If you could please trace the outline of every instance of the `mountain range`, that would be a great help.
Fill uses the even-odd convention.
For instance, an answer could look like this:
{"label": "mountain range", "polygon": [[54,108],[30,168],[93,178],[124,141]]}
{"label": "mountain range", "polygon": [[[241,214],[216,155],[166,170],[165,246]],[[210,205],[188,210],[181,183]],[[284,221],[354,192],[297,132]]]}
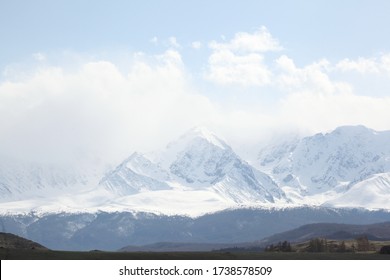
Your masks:
{"label": "mountain range", "polygon": [[232,250],[256,250],[261,251],[269,245],[287,241],[291,243],[296,243],[307,242],[312,239],[319,238],[324,238],[330,240],[353,240],[365,236],[371,241],[390,241],[390,222],[379,223],[363,225],[332,223],[317,223],[304,225],[294,229],[269,236],[260,240],[250,242],[242,243],[219,244],[219,243],[177,243],[162,242],[140,246],[126,246],[119,251],[136,252],[141,252],[194,251],[204,251],[223,250],[227,251]]}
{"label": "mountain range", "polygon": [[390,200],[390,131],[379,132],[362,126],[347,126],[340,127],[329,133],[320,133],[313,136],[295,139],[267,147],[261,151],[258,158],[261,168],[265,170],[285,192],[286,196],[295,202],[300,202],[337,207],[390,208]]}
{"label": "mountain range", "polygon": [[0,215],[1,232],[10,232],[19,236],[35,241],[50,249],[63,250],[117,250],[129,245],[136,246],[165,242],[172,243],[192,243],[235,244],[255,241],[308,224],[317,223],[330,223],[363,225],[390,221],[390,212],[386,210],[340,209],[310,206],[312,207],[297,207],[281,209],[261,209],[255,208],[233,209],[216,212],[196,217],[166,215],[141,212],[107,212],[85,213],[50,213],[44,214],[38,213]]}
{"label": "mountain range", "polygon": [[30,164],[4,159],[0,161],[0,213],[27,213],[31,211],[42,213],[64,212],[133,211],[197,216],[225,209],[252,207],[271,208],[297,207],[305,205],[312,206],[341,207],[375,209],[390,209],[390,131],[377,131],[361,126],[345,126],[328,133],[321,133],[306,137],[286,137],[281,141],[276,141],[257,152],[257,161],[249,163],[238,155],[227,143],[205,128],[194,128],[168,145],[164,150],[148,154],[135,152],[114,168],[100,172],[87,172],[61,167]]}
{"label": "mountain range", "polygon": [[[121,248],[117,251],[126,252],[195,252],[220,251],[263,251],[267,246],[287,241],[293,244],[304,243],[312,239],[319,238],[330,240],[353,241],[364,236],[371,241],[384,241],[388,243],[390,239],[390,222],[378,223],[362,225],[358,224],[332,223],[323,223],[307,224],[291,230],[268,236],[259,240],[254,240],[250,242],[232,243],[190,242],[160,242],[142,245],[132,245]],[[48,249],[40,244],[13,234],[0,232],[0,250],[2,248],[5,260],[12,249],[23,250],[25,255],[30,250],[39,250],[48,251]],[[58,243],[55,247],[50,249],[58,248]],[[97,252],[96,249],[91,252]]]}
{"label": "mountain range", "polygon": [[90,250],[94,249],[115,250],[127,246],[137,246],[159,242],[194,244],[228,244],[249,242],[311,223],[344,223],[366,224],[390,221],[390,131],[377,131],[361,126],[344,126],[329,132],[305,137],[287,136],[253,152],[257,160],[247,161],[239,155],[223,140],[205,128],[194,128],[167,145],[165,149],[151,153],[134,152],[113,168],[108,169],[93,167],[79,168],[54,165],[22,162],[4,157],[0,158],[0,213],[1,231],[13,233],[40,243],[50,248],[69,250]]}

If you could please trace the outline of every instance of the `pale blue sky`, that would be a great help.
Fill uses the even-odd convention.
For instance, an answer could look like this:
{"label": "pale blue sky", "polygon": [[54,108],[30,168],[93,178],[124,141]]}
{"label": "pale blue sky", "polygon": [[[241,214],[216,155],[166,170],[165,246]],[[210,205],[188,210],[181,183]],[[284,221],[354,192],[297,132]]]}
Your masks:
{"label": "pale blue sky", "polygon": [[93,51],[109,48],[124,48],[136,51],[154,51],[148,41],[153,37],[166,38],[174,35],[181,44],[189,44],[196,40],[207,42],[218,38],[222,35],[229,37],[240,31],[250,32],[261,26],[266,26],[271,33],[282,42],[288,53],[299,63],[306,63],[323,57],[332,60],[348,57],[369,56],[378,52],[387,51],[390,46],[390,37],[387,30],[390,25],[390,2],[385,0],[337,1],[298,1],[278,0],[274,1],[246,0],[241,1],[221,0],[210,1],[204,0],[190,1],[168,0],[163,1],[141,0],[126,1],[122,0],[109,1],[61,0],[13,1],[0,0],[0,64],[3,65],[21,60],[36,52],[49,52],[54,50]]}
{"label": "pale blue sky", "polygon": [[72,154],[96,155],[121,159],[132,150],[151,150],[166,143],[195,125],[207,126],[229,141],[235,149],[257,147],[274,133],[298,132],[307,134],[332,130],[337,126],[362,124],[377,130],[390,129],[390,38],[388,29],[390,25],[390,1],[381,0],[309,1],[212,0],[182,1],[177,0],[107,1],[64,0],[8,1],[0,0],[0,152],[42,158],[44,154],[57,160]]}

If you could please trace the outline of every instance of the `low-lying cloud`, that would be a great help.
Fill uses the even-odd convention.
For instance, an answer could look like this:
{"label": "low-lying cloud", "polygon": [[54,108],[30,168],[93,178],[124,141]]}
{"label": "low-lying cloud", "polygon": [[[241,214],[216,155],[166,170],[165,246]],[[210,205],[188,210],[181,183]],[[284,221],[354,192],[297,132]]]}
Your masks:
{"label": "low-lying cloud", "polygon": [[[352,73],[375,75],[382,77],[388,75],[388,54],[372,58],[345,59],[335,63],[322,59],[302,67],[296,66],[293,59],[284,54],[280,43],[263,28],[251,34],[239,33],[230,41],[223,43],[210,43],[210,52],[204,61],[206,74],[200,70],[196,73],[187,66],[179,50],[170,49],[158,55],[139,53],[132,54],[126,71],[108,59],[92,59],[79,63],[70,69],[62,65],[52,66],[47,62],[51,60],[42,53],[32,55],[41,63],[30,73],[11,79],[4,77],[0,84],[0,155],[37,161],[69,161],[98,158],[113,162],[117,162],[134,151],[148,151],[160,148],[182,133],[196,125],[206,126],[229,141],[239,152],[251,147],[257,147],[273,133],[284,131],[304,131],[308,133],[331,130],[340,125],[362,124],[378,130],[390,129],[390,94],[375,95],[372,91],[365,93],[359,86],[360,76],[355,78]],[[212,89],[218,88],[239,99],[251,98],[247,109],[225,100],[223,94],[211,98]],[[270,50],[280,54],[277,59],[266,62],[265,58]],[[382,79],[383,88],[389,87],[387,79]],[[203,44],[198,41],[190,47],[199,47]],[[245,94],[250,85],[251,94]],[[258,47],[250,47],[253,41]],[[346,73],[353,75],[343,79]],[[230,92],[230,86],[234,86],[234,91]],[[206,86],[198,87],[198,82]],[[242,89],[237,94],[237,87]]]}

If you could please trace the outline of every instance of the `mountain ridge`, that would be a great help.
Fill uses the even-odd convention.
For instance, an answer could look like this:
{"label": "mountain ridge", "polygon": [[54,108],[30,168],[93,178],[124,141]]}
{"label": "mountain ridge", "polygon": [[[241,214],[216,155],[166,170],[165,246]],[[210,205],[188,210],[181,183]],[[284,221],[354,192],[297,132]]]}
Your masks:
{"label": "mountain ridge", "polygon": [[56,169],[47,168],[45,172],[36,172],[28,167],[18,167],[13,174],[12,166],[24,166],[2,164],[6,166],[0,170],[0,193],[4,194],[0,205],[3,213],[7,212],[16,213],[33,211],[44,212],[55,212],[68,211],[72,212],[117,211],[146,211],[157,213],[199,216],[207,213],[231,208],[254,207],[297,207],[302,205],[375,209],[390,209],[390,162],[390,131],[379,132],[362,126],[344,126],[327,133],[321,133],[301,138],[294,136],[267,146],[259,152],[256,166],[252,165],[240,157],[227,143],[205,128],[194,128],[175,140],[168,144],[166,148],[153,155],[134,152],[109,172],[93,177],[75,172],[61,173]]}
{"label": "mountain ridge", "polygon": [[266,246],[274,243],[281,242],[286,240],[293,243],[301,242],[316,238],[324,238],[338,240],[354,239],[363,236],[367,236],[371,241],[390,240],[390,221],[387,222],[368,224],[363,225],[338,223],[321,223],[307,224],[299,227],[292,230],[279,233],[273,235],[256,242],[262,246]]}

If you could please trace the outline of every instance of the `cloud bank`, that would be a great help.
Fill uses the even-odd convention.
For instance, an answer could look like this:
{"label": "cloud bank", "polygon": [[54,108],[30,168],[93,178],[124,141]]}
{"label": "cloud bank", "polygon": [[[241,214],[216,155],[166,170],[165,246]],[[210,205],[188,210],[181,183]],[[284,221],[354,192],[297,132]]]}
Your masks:
{"label": "cloud bank", "polygon": [[98,61],[83,63],[75,70],[69,71],[59,67],[45,67],[36,71],[28,78],[13,82],[3,81],[0,86],[0,144],[2,154],[10,154],[25,158],[49,160],[53,157],[66,160],[75,156],[85,156],[116,157],[135,149],[147,150],[155,147],[156,142],[165,143],[172,137],[203,120],[210,118],[212,111],[210,102],[205,97],[195,94],[189,85],[179,52],[169,50],[162,54],[145,58],[137,53],[128,73],[123,73],[110,61]]}
{"label": "cloud bank", "polygon": [[[209,127],[228,141],[239,151],[259,146],[274,133],[297,131],[308,133],[331,130],[340,125],[361,124],[379,130],[390,129],[390,94],[385,92],[379,95],[365,90],[362,81],[376,81],[379,88],[389,88],[390,54],[381,54],[369,58],[345,59],[333,63],[323,58],[303,66],[297,66],[293,59],[284,53],[284,47],[263,27],[252,33],[239,32],[230,40],[209,42],[207,52],[201,69],[193,69],[186,64],[184,43],[180,45],[174,36],[168,39],[171,45],[168,49],[158,54],[132,53],[120,63],[128,65],[125,69],[109,59],[88,59],[70,67],[62,65],[50,65],[50,56],[40,52],[32,55],[37,62],[32,71],[10,79],[4,74],[0,83],[0,155],[38,161],[67,161],[102,158],[108,161],[118,162],[133,151],[150,151],[161,147],[193,126],[202,125]],[[188,48],[199,49],[207,44],[198,40],[187,43]],[[236,100],[247,99],[250,106],[238,106]],[[212,95],[215,89],[219,89],[220,95]],[[269,53],[277,57],[271,59]]]}

